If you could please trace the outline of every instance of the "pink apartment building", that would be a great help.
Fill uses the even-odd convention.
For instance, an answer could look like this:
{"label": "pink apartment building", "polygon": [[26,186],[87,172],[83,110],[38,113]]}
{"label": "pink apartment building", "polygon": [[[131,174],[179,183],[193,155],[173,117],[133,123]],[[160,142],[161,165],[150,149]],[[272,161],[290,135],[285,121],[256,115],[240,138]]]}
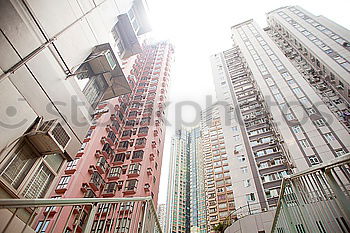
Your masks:
{"label": "pink apartment building", "polygon": [[[128,94],[119,97],[99,104],[95,113],[93,124],[90,128],[83,143],[74,160],[68,163],[56,186],[51,194],[51,198],[78,198],[85,197],[89,198],[138,197],[151,196],[156,207],[158,197],[165,131],[164,110],[164,103],[166,99],[169,75],[173,52],[173,46],[167,42],[159,42],[155,43],[145,43],[142,53],[126,60],[122,63],[124,72],[128,77],[128,81],[132,91]],[[119,232],[135,232],[140,222],[140,214],[134,213],[132,204],[126,202],[119,210],[124,209],[120,219],[104,219],[104,212],[112,211],[110,206],[102,206],[98,211],[99,225],[103,224],[105,228],[118,224],[123,227],[115,228]],[[56,225],[54,232],[81,232],[86,220],[84,216],[88,214],[89,210],[72,209],[64,208]],[[36,228],[43,232],[50,231],[60,208],[48,207],[43,213],[41,220],[36,222]],[[95,222],[91,232],[102,232]],[[75,221],[79,215],[79,221]]]}

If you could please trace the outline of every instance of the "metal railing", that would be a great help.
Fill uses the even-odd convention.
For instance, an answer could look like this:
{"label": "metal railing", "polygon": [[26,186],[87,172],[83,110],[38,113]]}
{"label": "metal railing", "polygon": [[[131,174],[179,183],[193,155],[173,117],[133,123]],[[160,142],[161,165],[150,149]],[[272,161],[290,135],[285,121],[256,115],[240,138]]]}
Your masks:
{"label": "metal railing", "polygon": [[0,199],[0,232],[4,233],[21,232],[25,232],[56,233],[54,232],[67,233],[86,232],[97,233],[107,232],[114,233],[162,233],[153,202],[151,197],[135,197],[131,198],[84,198],[50,199]]}
{"label": "metal railing", "polygon": [[[266,202],[253,202],[251,203],[247,202],[247,205],[242,206],[238,208],[231,212],[230,213],[226,218],[223,223],[227,226],[229,226],[233,224],[234,222],[239,220],[247,216],[261,213],[276,209],[276,207],[271,205],[269,202],[265,201]],[[268,208],[263,208],[261,207],[262,205],[269,206]]]}
{"label": "metal railing", "polygon": [[285,232],[292,233],[304,233],[319,232],[323,233],[330,232],[350,232],[350,198],[349,194],[350,186],[350,153],[343,156],[303,171],[289,176],[283,179],[280,195],[271,232],[281,233]]}

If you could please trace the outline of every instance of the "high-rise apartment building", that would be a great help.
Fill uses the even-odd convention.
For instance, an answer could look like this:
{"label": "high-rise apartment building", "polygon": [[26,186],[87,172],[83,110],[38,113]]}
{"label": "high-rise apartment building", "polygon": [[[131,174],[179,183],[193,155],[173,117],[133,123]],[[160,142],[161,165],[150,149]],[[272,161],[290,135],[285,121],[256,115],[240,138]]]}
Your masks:
{"label": "high-rise apartment building", "polygon": [[207,227],[205,205],[205,192],[204,188],[203,163],[201,152],[201,135],[200,128],[198,127],[189,130],[183,129],[176,131],[176,135],[172,139],[170,161],[170,165],[167,200],[167,215],[166,232],[207,232]]}
{"label": "high-rise apartment building", "polygon": [[350,96],[350,31],[322,16],[316,16],[297,6],[280,8],[267,14],[267,19],[269,26],[266,31],[290,60],[311,86],[320,97],[326,105],[337,118],[343,124],[350,130],[350,107],[349,109]]}
{"label": "high-rise apartment building", "polygon": [[57,180],[57,176],[65,167],[66,160],[74,160],[77,152],[83,142],[92,120],[95,108],[100,101],[108,100],[114,97],[131,92],[130,77],[121,69],[123,65],[121,59],[140,53],[142,42],[140,36],[149,31],[150,27],[147,18],[147,6],[144,1],[105,0],[98,3],[90,1],[12,1],[4,1],[0,2],[0,45],[1,49],[0,74],[0,152],[0,198],[39,198],[48,197]]}
{"label": "high-rise apartment building", "polygon": [[[143,46],[143,52],[123,62],[124,73],[129,73],[128,79],[132,92],[109,101],[100,102],[95,113],[93,122],[75,159],[67,164],[64,171],[51,194],[51,198],[95,197],[99,198],[110,197],[140,197],[151,196],[156,206],[157,204],[165,134],[164,113],[164,103],[167,97],[167,90],[173,51],[172,45],[167,42],[146,42]],[[125,202],[118,210],[119,215],[112,213],[117,210],[110,205],[101,205],[96,214],[96,219],[92,226],[92,232],[99,232],[106,228],[119,229],[120,232],[137,232],[142,220],[142,209],[138,209],[130,202]],[[76,229],[83,229],[88,211],[76,211],[71,214],[69,209],[63,209],[56,225],[55,232],[70,232]],[[51,211],[51,215],[43,222],[44,217],[37,222],[38,226],[44,225],[48,231],[53,228],[53,223],[58,216]]]}
{"label": "high-rise apartment building", "polygon": [[[252,20],[245,21],[232,27],[233,48],[215,55],[211,59],[215,86],[218,100],[224,102],[220,112],[226,147],[230,161],[230,169],[233,186],[236,209],[249,205],[249,211],[266,211],[276,206],[282,178],[291,173],[304,170],[315,165],[332,159],[349,152],[350,146],[348,124],[348,105],[349,51],[349,31],[323,17],[316,17],[297,7],[285,7],[267,14],[270,27],[263,30]],[[256,222],[251,224],[252,229],[266,230],[271,221],[262,226]]]}
{"label": "high-rise apartment building", "polygon": [[166,208],[168,219],[166,225],[166,232],[190,232],[190,223],[189,194],[188,185],[189,181],[188,172],[189,168],[188,163],[188,150],[188,132],[184,129],[177,131],[175,136],[172,137],[171,142],[170,163],[168,183],[167,198],[167,208]]}
{"label": "high-rise apartment building", "polygon": [[189,133],[189,154],[190,180],[190,214],[191,232],[196,233],[200,233],[207,232],[207,227],[206,204],[205,189],[204,162],[202,155],[202,136],[200,128],[198,127],[192,129]]}
{"label": "high-rise apartment building", "polygon": [[235,209],[234,202],[233,188],[229,170],[228,154],[227,153],[224,138],[223,128],[220,121],[219,109],[215,105],[202,112],[201,121],[202,145],[202,160],[204,161],[203,172],[205,188],[207,221],[208,223],[208,230],[213,230],[213,227],[220,223],[223,223],[228,217],[231,212]]}
{"label": "high-rise apartment building", "polygon": [[161,229],[164,233],[165,231],[166,215],[166,204],[159,204],[157,208],[157,212],[158,220],[160,224]]}

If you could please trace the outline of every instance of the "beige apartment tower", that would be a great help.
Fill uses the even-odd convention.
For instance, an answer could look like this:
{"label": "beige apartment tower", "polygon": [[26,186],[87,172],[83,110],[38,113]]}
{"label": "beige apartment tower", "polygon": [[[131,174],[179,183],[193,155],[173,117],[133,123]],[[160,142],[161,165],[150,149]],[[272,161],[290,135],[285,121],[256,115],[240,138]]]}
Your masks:
{"label": "beige apartment tower", "polygon": [[[282,178],[288,175],[330,160],[348,153],[350,148],[349,131],[349,65],[350,58],[349,47],[350,35],[349,31],[322,16],[315,16],[298,7],[287,7],[278,9],[267,14],[269,27],[262,29],[252,19],[231,27],[234,47],[212,56],[211,60],[215,86],[218,100],[221,104],[220,113],[229,161],[236,209],[249,207],[249,212],[266,212],[276,207]],[[262,224],[251,222],[251,229],[268,230],[272,223],[271,219]]]}

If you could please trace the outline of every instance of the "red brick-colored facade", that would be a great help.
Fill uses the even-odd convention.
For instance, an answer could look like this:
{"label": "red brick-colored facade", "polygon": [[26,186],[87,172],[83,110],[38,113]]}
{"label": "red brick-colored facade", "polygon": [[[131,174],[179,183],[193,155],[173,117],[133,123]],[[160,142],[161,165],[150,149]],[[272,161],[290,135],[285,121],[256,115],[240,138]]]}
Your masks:
{"label": "red brick-colored facade", "polygon": [[[75,161],[69,162],[51,195],[52,198],[110,197],[137,197],[152,196],[155,206],[157,206],[165,132],[164,105],[166,99],[170,67],[172,61],[173,49],[172,45],[167,42],[145,44],[142,53],[123,61],[123,71],[128,77],[129,84],[132,89],[132,93],[99,104],[94,117],[94,121],[79,152],[77,153]],[[65,208],[61,214],[54,232],[69,232],[73,230],[75,224],[74,219],[78,212],[69,217],[71,209]],[[53,209],[46,220],[54,220],[57,210]],[[82,222],[77,230],[81,231],[84,223]],[[53,227],[48,224],[47,228],[48,232]],[[68,219],[68,226],[64,227]]]}

